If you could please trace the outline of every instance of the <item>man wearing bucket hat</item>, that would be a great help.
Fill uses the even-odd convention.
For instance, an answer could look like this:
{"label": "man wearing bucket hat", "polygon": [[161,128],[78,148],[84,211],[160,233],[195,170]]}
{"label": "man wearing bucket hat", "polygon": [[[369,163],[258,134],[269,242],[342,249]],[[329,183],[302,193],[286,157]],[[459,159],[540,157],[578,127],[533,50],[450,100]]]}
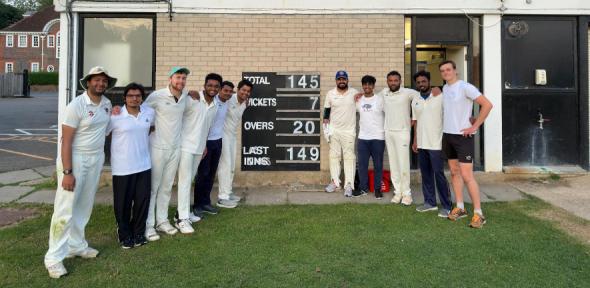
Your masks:
{"label": "man wearing bucket hat", "polygon": [[104,161],[104,148],[105,136],[112,109],[111,103],[103,94],[115,85],[117,79],[109,76],[107,71],[101,67],[92,67],[86,76],[80,80],[80,84],[86,91],[70,102],[66,108],[64,121],[62,125],[61,154],[57,166],[58,184],[54,204],[54,211],[51,222],[49,240],[49,248],[44,258],[44,262],[51,278],[58,278],[68,273],[61,261],[69,257],[95,258],[100,252],[90,247],[84,237],[84,230],[91,214],[95,195]]}
{"label": "man wearing bucket hat", "polygon": [[340,172],[341,168],[340,163],[342,157],[345,177],[344,194],[347,197],[352,197],[353,187],[355,175],[355,155],[354,146],[356,134],[356,109],[355,96],[358,92],[356,89],[348,87],[348,75],[346,71],[340,70],[335,74],[336,87],[329,91],[325,99],[324,110],[324,118],[323,122],[330,125],[330,134],[329,138],[330,152],[330,167],[331,181],[324,191],[329,193],[333,192],[340,187]]}
{"label": "man wearing bucket hat", "polygon": [[177,234],[177,229],[170,224],[168,217],[168,211],[173,183],[179,164],[183,114],[187,106],[186,101],[188,93],[185,89],[187,77],[190,73],[189,69],[182,67],[173,67],[168,74],[169,82],[167,87],[153,92],[147,97],[145,104],[155,110],[155,131],[151,135],[151,148],[152,166],[151,193],[145,235],[149,241],[157,241],[160,237],[155,230],[171,235]]}

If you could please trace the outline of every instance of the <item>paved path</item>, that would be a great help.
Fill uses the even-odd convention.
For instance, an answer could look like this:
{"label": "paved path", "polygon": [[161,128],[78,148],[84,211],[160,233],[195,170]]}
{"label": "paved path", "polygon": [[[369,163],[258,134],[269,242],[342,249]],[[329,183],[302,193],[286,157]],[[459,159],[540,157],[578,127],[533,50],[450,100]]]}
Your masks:
{"label": "paved path", "polygon": [[[567,178],[563,178],[558,181],[542,180],[529,176],[515,176],[498,173],[489,173],[477,172],[476,177],[479,181],[483,202],[506,201],[517,201],[525,198],[523,194],[529,194],[562,208],[580,217],[590,220],[590,192],[587,188],[590,184],[590,174]],[[279,205],[290,204],[295,205],[357,203],[365,203],[388,204],[394,193],[385,193],[384,199],[380,200],[375,199],[372,193],[366,196],[355,198],[347,198],[343,196],[342,192],[328,193],[323,192],[323,186],[293,185],[285,187],[272,186],[262,187],[244,187],[235,189],[237,194],[243,196],[245,205]],[[35,189],[36,185],[50,181],[55,169],[52,166],[0,173],[0,203],[16,202],[21,203],[53,203],[55,193],[54,189]],[[113,203],[112,188],[105,183],[97,192],[95,204],[109,204]],[[413,182],[411,186],[415,204],[423,203],[420,183]],[[176,188],[174,188],[171,204],[176,206]],[[213,188],[212,199],[216,199],[217,187]],[[412,179],[419,179],[417,172],[412,172]],[[469,203],[469,198],[464,190],[465,199]]]}

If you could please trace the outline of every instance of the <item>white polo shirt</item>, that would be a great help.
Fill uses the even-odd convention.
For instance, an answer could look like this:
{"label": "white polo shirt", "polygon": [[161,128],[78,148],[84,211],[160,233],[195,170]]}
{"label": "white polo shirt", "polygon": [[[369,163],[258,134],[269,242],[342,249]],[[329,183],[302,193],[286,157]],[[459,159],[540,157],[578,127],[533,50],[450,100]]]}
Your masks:
{"label": "white polo shirt", "polygon": [[149,147],[149,137],[150,127],[154,124],[155,113],[153,109],[146,105],[141,105],[139,114],[136,116],[129,114],[125,106],[123,106],[119,115],[112,115],[107,130],[107,134],[112,133],[111,148],[111,163],[112,175],[119,176],[123,176],[137,173],[151,169],[151,161]]}
{"label": "white polo shirt", "polygon": [[222,102],[217,94],[214,101],[217,108],[216,116],[209,132],[209,136],[208,136],[207,140],[217,140],[223,137],[224,124],[228,108],[227,102]]}
{"label": "white polo shirt", "polygon": [[402,87],[397,92],[393,92],[388,88],[383,89],[379,94],[383,96],[385,117],[384,128],[385,131],[411,131],[411,120],[410,113],[412,100],[416,97],[420,97],[419,93],[415,90]]}
{"label": "white polo shirt", "polygon": [[204,96],[203,91],[199,91],[200,98],[196,101],[189,96],[186,101],[187,108],[184,113],[183,118],[183,124],[181,136],[181,150],[193,154],[202,154],[206,146],[206,142],[209,131],[215,117],[217,111],[217,107],[215,101],[211,101],[211,103],[207,103]]}
{"label": "white polo shirt", "polygon": [[147,98],[144,103],[155,110],[155,129],[154,133],[151,133],[151,146],[162,149],[175,149],[180,146],[183,114],[186,107],[186,99],[188,96],[188,91],[184,90],[176,103],[173,95],[170,91],[168,87],[152,92]]}
{"label": "white polo shirt", "polygon": [[330,113],[330,122],[331,128],[335,130],[349,131],[356,132],[356,106],[354,96],[359,92],[355,89],[349,87],[347,91],[341,94],[336,87],[328,91],[325,99],[324,108],[331,108]]}
{"label": "white polo shirt", "polygon": [[359,128],[358,139],[365,140],[384,140],[384,128],[383,96],[378,95],[374,95],[371,97],[366,97],[363,95],[356,103],[357,110],[359,113]]}
{"label": "white polo shirt", "polygon": [[224,136],[231,136],[235,137],[237,133],[238,126],[242,119],[242,115],[247,107],[247,100],[240,104],[238,100],[237,94],[233,94],[231,98],[227,102],[228,109],[224,124]]}
{"label": "white polo shirt", "polygon": [[443,133],[462,135],[461,130],[471,127],[472,125],[469,120],[472,115],[473,105],[473,101],[482,94],[476,87],[469,83],[461,80],[456,81],[453,85],[445,84],[443,88],[444,116],[443,129]]}
{"label": "white polo shirt", "polygon": [[101,96],[101,100],[99,104],[93,103],[85,91],[69,103],[66,108],[65,113],[65,118],[63,124],[76,129],[75,132],[72,145],[72,151],[75,153],[94,153],[103,152],[106,134],[106,129],[109,122],[112,109],[111,101],[104,96]]}
{"label": "white polo shirt", "polygon": [[436,150],[441,150],[442,141],[443,111],[443,94],[435,97],[430,94],[428,98],[425,99],[420,96],[415,98],[412,102],[412,119],[417,121],[416,131],[417,147],[421,149]]}

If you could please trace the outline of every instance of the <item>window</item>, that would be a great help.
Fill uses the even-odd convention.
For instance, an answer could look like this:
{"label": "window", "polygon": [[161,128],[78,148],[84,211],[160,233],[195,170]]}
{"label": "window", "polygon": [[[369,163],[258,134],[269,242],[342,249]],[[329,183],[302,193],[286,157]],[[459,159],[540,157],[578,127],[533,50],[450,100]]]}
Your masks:
{"label": "window", "polygon": [[55,47],[55,36],[53,35],[48,35],[47,40],[47,46],[48,48],[52,48]]}
{"label": "window", "polygon": [[13,73],[13,63],[11,62],[6,62],[5,65],[5,73]]}
{"label": "window", "polygon": [[27,37],[28,39],[27,35],[18,35],[18,47],[27,47]]}
{"label": "window", "polygon": [[154,44],[154,37],[155,15],[137,15],[137,17],[124,17],[112,15],[95,15],[80,18],[83,45],[81,51],[80,72],[86,71],[95,66],[102,66],[118,78],[117,87],[123,87],[131,82],[136,82],[148,87],[153,87],[154,71],[153,67],[155,51]]}
{"label": "window", "polygon": [[39,72],[39,62],[32,62],[31,65],[31,72]]}
{"label": "window", "polygon": [[55,70],[54,66],[52,65],[48,65],[47,68],[47,72],[54,72]]}
{"label": "window", "polygon": [[61,51],[60,42],[60,32],[57,32],[56,37],[56,58],[58,58],[59,60],[60,54],[60,49]]}
{"label": "window", "polygon": [[6,35],[6,47],[13,47],[14,45],[14,36],[12,35]]}
{"label": "window", "polygon": [[39,35],[32,35],[32,47],[39,47]]}

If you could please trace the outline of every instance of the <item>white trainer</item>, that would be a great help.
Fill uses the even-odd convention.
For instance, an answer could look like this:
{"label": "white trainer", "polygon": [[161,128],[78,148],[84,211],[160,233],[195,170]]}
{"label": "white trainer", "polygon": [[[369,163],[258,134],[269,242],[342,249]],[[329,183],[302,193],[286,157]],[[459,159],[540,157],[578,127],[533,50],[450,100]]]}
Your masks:
{"label": "white trainer", "polygon": [[160,239],[160,237],[157,233],[155,229],[152,227],[148,227],[147,229],[146,227],[145,235],[146,239],[151,242],[156,241]]}
{"label": "white trainer", "polygon": [[157,231],[162,232],[168,235],[173,235],[177,233],[179,231],[174,227],[167,221],[160,223],[156,228]]}
{"label": "white trainer", "polygon": [[230,193],[229,199],[230,201],[237,202],[241,201],[242,198],[241,197],[236,195],[237,194],[232,193],[231,195]]}
{"label": "white trainer", "polygon": [[181,219],[183,220],[179,220],[175,223],[175,227],[183,234],[190,234],[195,232],[195,231],[191,225],[190,221],[187,219]]}
{"label": "white trainer", "polygon": [[85,259],[96,258],[99,253],[99,251],[91,247],[86,247],[85,249],[79,252],[69,252],[66,258],[69,258],[80,257]]}
{"label": "white trainer", "polygon": [[402,198],[401,203],[402,205],[409,206],[413,203],[413,199],[411,195],[404,195]]}
{"label": "white trainer", "polygon": [[402,195],[400,194],[395,194],[393,198],[392,198],[390,202],[395,204],[399,204],[402,199]]}
{"label": "white trainer", "polygon": [[62,262],[60,262],[47,267],[46,267],[50,278],[58,279],[59,278],[62,276],[66,275],[68,273]]}
{"label": "white trainer", "polygon": [[344,196],[347,197],[352,197],[353,195],[353,190],[351,185],[350,184],[346,184],[348,185],[345,185],[344,190]]}
{"label": "white trainer", "polygon": [[333,193],[334,192],[338,189],[340,189],[341,188],[337,185],[332,181],[332,182],[325,187],[325,192],[329,193]]}
{"label": "white trainer", "polygon": [[202,218],[198,216],[191,212],[189,215],[189,221],[192,223],[196,223],[202,220]]}

